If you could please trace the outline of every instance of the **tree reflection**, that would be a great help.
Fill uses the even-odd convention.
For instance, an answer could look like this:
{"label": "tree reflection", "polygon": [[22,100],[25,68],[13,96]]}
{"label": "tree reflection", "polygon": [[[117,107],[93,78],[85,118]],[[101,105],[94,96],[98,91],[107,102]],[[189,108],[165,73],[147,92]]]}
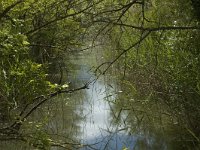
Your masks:
{"label": "tree reflection", "polygon": [[119,131],[123,131],[124,134],[133,136],[138,137],[135,144],[134,149],[150,149],[154,150],[158,149],[199,149],[198,141],[193,136],[187,129],[185,124],[180,124],[179,116],[173,113],[173,112],[178,110],[171,110],[166,103],[162,101],[152,93],[152,90],[146,86],[140,84],[140,86],[127,81],[120,82],[119,90],[116,91],[119,91],[114,101],[110,101],[111,113],[112,118],[113,118],[112,122]]}

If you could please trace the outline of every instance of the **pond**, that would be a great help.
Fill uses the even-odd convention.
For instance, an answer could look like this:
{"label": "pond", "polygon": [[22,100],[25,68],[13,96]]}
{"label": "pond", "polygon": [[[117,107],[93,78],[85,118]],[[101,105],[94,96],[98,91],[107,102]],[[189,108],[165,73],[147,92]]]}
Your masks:
{"label": "pond", "polygon": [[[79,87],[91,81],[89,88],[78,92],[66,95],[66,94],[61,95],[51,100],[47,103],[41,106],[31,117],[28,124],[23,127],[23,132],[27,134],[35,132],[39,137],[48,136],[58,141],[65,141],[60,145],[55,145],[49,149],[56,150],[63,149],[62,145],[69,149],[94,150],[126,150],[159,150],[198,149],[198,148],[192,136],[176,123],[176,119],[175,118],[164,113],[165,106],[159,104],[154,101],[152,103],[145,100],[132,97],[132,93],[127,92],[126,87],[120,86],[119,81],[116,75],[117,71],[100,76],[96,81],[96,76],[93,70],[103,60],[100,50],[93,51],[80,52],[79,54],[70,56],[70,62],[74,65],[67,76],[64,76],[64,82],[69,82],[69,87],[72,88]],[[31,149],[27,143],[25,146],[23,142],[1,142],[1,149],[10,150]],[[37,124],[36,128],[33,128],[34,123],[30,120],[37,120]],[[43,128],[49,135],[39,132]]]}

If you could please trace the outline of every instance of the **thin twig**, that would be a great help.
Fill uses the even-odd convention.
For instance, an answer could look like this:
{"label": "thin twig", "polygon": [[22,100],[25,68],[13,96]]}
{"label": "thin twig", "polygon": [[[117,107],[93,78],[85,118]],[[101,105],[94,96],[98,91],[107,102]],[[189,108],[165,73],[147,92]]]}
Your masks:
{"label": "thin twig", "polygon": [[104,75],[113,64],[124,54],[130,50],[134,47],[140,44],[151,32],[150,31],[148,32],[143,36],[140,38],[141,39],[126,49],[117,56],[108,66],[104,71],[102,74]]}

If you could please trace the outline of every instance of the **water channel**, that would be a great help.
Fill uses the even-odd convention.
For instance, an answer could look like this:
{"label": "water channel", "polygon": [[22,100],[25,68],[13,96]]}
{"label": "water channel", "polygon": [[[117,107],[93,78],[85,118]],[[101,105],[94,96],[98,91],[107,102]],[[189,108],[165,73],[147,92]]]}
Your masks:
{"label": "water channel", "polygon": [[[162,150],[189,149],[188,144],[192,147],[191,149],[196,149],[191,142],[187,135],[183,136],[182,132],[175,122],[172,125],[167,123],[169,118],[164,118],[165,122],[161,121],[157,114],[161,112],[156,108],[149,106],[145,108],[138,103],[134,103],[134,109],[130,103],[125,109],[121,109],[124,104],[123,99],[121,101],[120,97],[126,97],[130,93],[125,93],[123,88],[119,86],[118,81],[114,74],[108,74],[89,84],[89,89],[82,90],[68,95],[61,95],[45,104],[33,114],[32,118],[41,122],[41,127],[45,128],[51,137],[53,139],[66,141],[65,145],[69,145],[69,149],[94,150],[120,150],[124,149],[131,150]],[[69,84],[70,88],[79,87],[90,81],[93,81],[96,77],[92,69],[99,65],[97,64],[102,58],[101,54],[97,51],[89,51],[91,50],[70,56],[70,61],[72,64],[71,70],[64,80],[64,82],[70,82]],[[1,144],[2,150],[21,150],[30,149],[29,145],[23,145],[22,143],[16,142],[10,143],[6,142]],[[38,129],[33,129],[30,124],[24,131],[28,134],[34,132],[34,130],[40,131],[40,127],[38,124]],[[149,113],[147,118],[145,115],[150,107],[156,111]],[[52,150],[58,150],[63,148],[54,146],[56,147],[51,147]],[[151,121],[153,115],[154,126]],[[37,136],[46,136],[41,133]],[[140,109],[140,111],[132,111],[136,109]],[[133,109],[128,109],[129,105]],[[130,101],[134,101],[134,99],[130,99]]]}

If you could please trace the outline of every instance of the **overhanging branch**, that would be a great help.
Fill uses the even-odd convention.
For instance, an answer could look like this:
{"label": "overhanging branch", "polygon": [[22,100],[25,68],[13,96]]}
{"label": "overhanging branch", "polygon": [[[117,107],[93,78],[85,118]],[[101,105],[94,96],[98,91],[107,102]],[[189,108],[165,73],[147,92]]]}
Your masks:
{"label": "overhanging branch", "polygon": [[94,22],[103,23],[109,23],[117,26],[121,26],[131,28],[142,31],[146,31],[153,32],[160,31],[175,30],[200,30],[200,27],[198,26],[168,26],[148,27],[135,26],[133,25],[127,24],[116,22],[109,21],[105,20],[97,20]]}
{"label": "overhanging branch", "polygon": [[57,22],[68,18],[73,17],[80,14],[85,12],[85,11],[90,9],[91,8],[96,4],[102,3],[100,2],[103,0],[100,0],[100,1],[94,4],[91,4],[86,7],[83,9],[77,12],[70,14],[68,14],[64,16],[59,17],[47,22],[44,24],[40,26],[25,33],[27,35],[31,34],[40,30],[52,24]]}
{"label": "overhanging branch", "polygon": [[[30,106],[28,105],[27,104],[20,114],[20,116],[19,120],[17,120],[9,126],[7,127],[1,128],[0,131],[4,133],[18,133],[19,130],[23,122],[39,107],[47,101],[56,96],[63,93],[69,93],[67,94],[71,93],[85,89],[88,89],[89,83],[87,83],[83,86],[78,88],[66,90],[59,90],[55,92],[51,93],[46,96],[42,95],[37,97],[33,99],[33,102],[39,100],[40,100],[36,105],[31,108],[27,106]],[[29,108],[31,109],[27,111],[28,108]]]}
{"label": "overhanging branch", "polygon": [[114,60],[110,62],[106,69],[104,70],[102,74],[104,75],[113,64],[124,54],[133,48],[138,45],[145,39],[146,39],[151,32],[152,31],[149,31],[143,35],[142,36],[139,40],[126,49],[121,52]]}

